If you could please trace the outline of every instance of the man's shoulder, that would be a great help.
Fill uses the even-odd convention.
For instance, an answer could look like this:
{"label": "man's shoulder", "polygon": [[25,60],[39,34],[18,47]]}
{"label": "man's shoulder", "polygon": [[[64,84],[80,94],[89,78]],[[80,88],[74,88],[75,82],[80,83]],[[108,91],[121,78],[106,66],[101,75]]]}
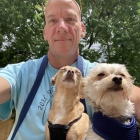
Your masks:
{"label": "man's shoulder", "polygon": [[92,68],[98,64],[97,62],[90,62],[90,61],[83,58],[83,63],[85,67]]}
{"label": "man's shoulder", "polygon": [[44,56],[41,58],[37,59],[29,60],[25,62],[22,62],[14,64],[8,64],[5,68],[1,68],[0,71],[0,76],[4,78],[8,81],[9,81],[8,78],[9,80],[12,76],[13,79],[17,79],[15,80],[22,78],[20,77],[25,77],[23,78],[33,75],[31,76],[36,76],[36,72],[37,73],[40,66],[43,58],[44,58]]}
{"label": "man's shoulder", "polygon": [[39,67],[41,63],[43,58],[44,58],[44,56],[38,59],[32,59],[25,61],[27,62],[22,62],[14,64],[9,64],[4,68],[8,68],[6,69],[11,68],[16,69],[20,71],[21,69],[25,70],[28,69],[32,69],[33,68],[34,69]]}
{"label": "man's shoulder", "polygon": [[89,70],[99,64],[96,62],[90,62],[90,61],[83,58],[83,64],[84,76],[86,76],[86,75],[89,71]]}

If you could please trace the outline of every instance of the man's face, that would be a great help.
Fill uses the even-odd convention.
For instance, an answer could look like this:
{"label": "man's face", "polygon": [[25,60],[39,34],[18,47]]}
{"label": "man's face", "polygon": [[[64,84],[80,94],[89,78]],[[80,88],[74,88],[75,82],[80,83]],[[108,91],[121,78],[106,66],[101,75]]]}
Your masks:
{"label": "man's face", "polygon": [[80,19],[80,15],[78,7],[73,1],[74,0],[51,0],[47,5],[45,13],[46,25],[44,28],[44,39],[48,41],[49,45],[49,53],[56,56],[57,55],[62,57],[71,56],[77,53],[78,50],[79,52],[79,46],[80,38],[83,38],[85,35],[85,29],[84,25],[81,21]]}

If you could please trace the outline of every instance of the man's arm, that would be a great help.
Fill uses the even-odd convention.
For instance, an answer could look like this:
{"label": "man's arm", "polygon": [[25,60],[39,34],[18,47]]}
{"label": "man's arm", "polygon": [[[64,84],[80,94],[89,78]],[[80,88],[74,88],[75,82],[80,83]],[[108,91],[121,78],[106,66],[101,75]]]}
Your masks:
{"label": "man's arm", "polygon": [[132,92],[131,101],[134,103],[135,107],[135,117],[138,123],[140,124],[140,88],[136,86],[133,85]]}
{"label": "man's arm", "polygon": [[6,102],[11,99],[11,87],[8,81],[1,77],[0,78],[0,104],[2,104]]}

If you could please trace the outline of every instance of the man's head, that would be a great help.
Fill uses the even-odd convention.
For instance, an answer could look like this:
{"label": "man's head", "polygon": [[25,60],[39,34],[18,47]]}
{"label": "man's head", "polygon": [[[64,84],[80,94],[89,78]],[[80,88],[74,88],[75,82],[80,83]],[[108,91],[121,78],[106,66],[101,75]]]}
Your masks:
{"label": "man's head", "polygon": [[44,28],[44,39],[48,41],[49,45],[49,54],[62,57],[68,57],[73,56],[79,54],[79,46],[80,38],[83,38],[85,35],[85,27],[83,23],[81,21],[81,16],[79,8],[77,4],[74,0],[50,0],[46,6],[45,15],[46,24]]}

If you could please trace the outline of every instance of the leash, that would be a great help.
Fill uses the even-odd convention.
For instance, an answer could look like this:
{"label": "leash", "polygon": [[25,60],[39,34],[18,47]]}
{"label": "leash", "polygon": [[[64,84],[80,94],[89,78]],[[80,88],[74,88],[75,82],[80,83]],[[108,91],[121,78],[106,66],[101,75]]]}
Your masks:
{"label": "leash", "polygon": [[[46,67],[48,63],[48,56],[46,55],[43,59],[38,72],[36,79],[32,88],[26,100],[19,116],[18,122],[16,126],[12,136],[11,139],[12,140],[13,140],[16,134],[24,119],[32,103],[38,89],[42,80],[43,76],[45,72]],[[77,61],[77,68],[81,71],[82,75],[83,76],[84,76],[83,69],[83,61],[81,56],[79,54]],[[84,110],[85,113],[87,113],[85,101],[85,99],[80,99],[80,100],[84,106],[85,109]]]}

